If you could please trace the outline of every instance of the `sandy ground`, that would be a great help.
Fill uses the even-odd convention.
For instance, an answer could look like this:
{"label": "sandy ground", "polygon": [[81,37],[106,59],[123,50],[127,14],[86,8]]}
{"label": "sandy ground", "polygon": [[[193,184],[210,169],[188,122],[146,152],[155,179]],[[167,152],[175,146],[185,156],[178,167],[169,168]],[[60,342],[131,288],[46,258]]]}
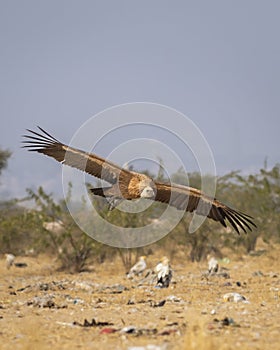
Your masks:
{"label": "sandy ground", "polygon": [[[228,261],[221,261],[220,265],[226,269],[231,278],[215,277],[206,278],[201,275],[207,267],[206,262],[197,264],[180,259],[171,262],[174,272],[174,281],[168,289],[157,289],[149,285],[138,286],[136,281],[128,281],[120,261],[95,266],[92,271],[78,274],[56,273],[57,263],[45,256],[33,257],[17,257],[17,261],[28,263],[26,268],[12,267],[7,271],[3,257],[0,266],[1,277],[0,288],[0,319],[1,349],[133,349],[137,350],[186,349],[279,349],[280,319],[280,273],[279,254],[279,248],[259,256],[245,256]],[[224,302],[223,295],[230,292],[237,292],[247,297],[248,303]],[[150,256],[147,263],[152,267],[160,256]],[[85,319],[89,323],[84,327]]]}

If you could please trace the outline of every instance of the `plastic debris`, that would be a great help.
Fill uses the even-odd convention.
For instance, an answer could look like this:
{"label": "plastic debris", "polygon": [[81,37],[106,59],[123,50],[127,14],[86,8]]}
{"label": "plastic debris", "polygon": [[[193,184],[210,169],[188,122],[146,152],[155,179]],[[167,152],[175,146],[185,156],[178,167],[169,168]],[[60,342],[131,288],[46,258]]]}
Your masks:
{"label": "plastic debris", "polygon": [[171,295],[166,298],[167,301],[176,302],[180,302],[183,300],[179,297],[177,297],[173,295]]}
{"label": "plastic debris", "polygon": [[254,272],[253,271],[252,276],[257,277],[261,277],[265,275],[262,273],[263,272],[259,270]]}
{"label": "plastic debris", "polygon": [[214,319],[213,321],[220,324],[222,326],[232,326],[239,327],[239,325],[235,322],[233,318],[227,317],[225,317],[225,318],[221,320],[217,319]]}
{"label": "plastic debris", "polygon": [[165,329],[158,333],[158,335],[162,335],[162,336],[166,335],[170,335],[178,332],[178,330],[173,328],[169,329]]}
{"label": "plastic debris", "polygon": [[153,302],[153,300],[150,304],[151,307],[161,307],[165,305],[166,301],[167,300],[163,300],[159,302]]}
{"label": "plastic debris", "polygon": [[80,323],[76,321],[73,322],[73,325],[75,325],[83,327],[91,327],[108,326],[113,325],[113,323],[107,322],[108,321],[102,322],[98,321],[98,323],[94,318],[90,321],[89,322],[86,318],[83,323]]}
{"label": "plastic debris", "polygon": [[57,305],[53,300],[53,296],[51,295],[45,295],[47,296],[39,297],[37,296],[35,297],[31,300],[27,302],[28,307],[29,305],[36,306],[40,308],[57,308],[55,309],[63,308],[67,308],[67,305]]}
{"label": "plastic debris", "polygon": [[132,326],[127,326],[121,329],[120,332],[121,333],[139,335],[152,335],[157,333],[158,332],[156,328],[138,328],[134,326],[130,325]]}
{"label": "plastic debris", "polygon": [[164,344],[160,346],[160,345],[149,344],[145,346],[131,346],[126,349],[129,350],[166,350],[167,346],[167,344]]}
{"label": "plastic debris", "polygon": [[225,282],[225,284],[224,282],[222,286],[224,287],[228,286],[232,286],[232,283],[230,282]]}
{"label": "plastic debris", "polygon": [[20,262],[16,262],[15,261],[14,266],[20,268],[24,268],[28,266],[26,263]]}
{"label": "plastic debris", "polygon": [[32,285],[28,285],[23,287],[16,290],[18,292],[25,292],[29,293],[32,291],[54,291],[63,290],[67,289],[68,282],[64,281],[60,281],[56,282],[57,281],[53,281],[51,282],[42,282],[36,283]]}
{"label": "plastic debris", "polygon": [[238,293],[232,292],[234,293],[227,293],[223,296],[223,300],[227,302],[236,302],[236,303],[238,302],[249,303],[245,297]]}
{"label": "plastic debris", "polygon": [[110,334],[114,333],[118,331],[117,329],[113,328],[105,327],[107,328],[103,328],[100,332],[100,334]]}
{"label": "plastic debris", "polygon": [[223,278],[228,279],[230,278],[230,274],[229,273],[225,271],[220,271],[222,270],[221,268],[219,272],[213,273],[209,273],[209,271],[203,272],[202,275],[202,279],[204,278],[208,280],[210,278]]}
{"label": "plastic debris", "polygon": [[101,287],[96,291],[110,294],[119,294],[125,291],[130,290],[128,288],[120,284],[114,284],[116,285],[107,286],[103,286]]}
{"label": "plastic debris", "polygon": [[134,326],[125,326],[127,327],[123,327],[120,331],[120,333],[124,333],[131,334],[136,333],[136,327]]}

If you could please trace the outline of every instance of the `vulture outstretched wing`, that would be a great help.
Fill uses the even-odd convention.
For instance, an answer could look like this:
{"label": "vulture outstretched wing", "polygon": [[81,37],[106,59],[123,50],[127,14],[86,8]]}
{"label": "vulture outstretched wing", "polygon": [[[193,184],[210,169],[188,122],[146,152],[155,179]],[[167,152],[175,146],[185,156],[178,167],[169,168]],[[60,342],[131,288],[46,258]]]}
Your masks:
{"label": "vulture outstretched wing", "polygon": [[155,182],[157,192],[155,200],[161,202],[166,203],[180,210],[191,212],[195,211],[199,215],[205,216],[221,223],[226,228],[226,218],[238,234],[241,228],[245,233],[247,229],[252,230],[250,225],[256,227],[251,216],[235,210],[227,206],[215,198],[211,198],[194,188],[175,184],[171,185],[157,182]]}
{"label": "vulture outstretched wing", "polygon": [[[130,186],[133,192],[134,187],[139,186],[139,182],[144,175],[124,169],[115,164],[93,154],[65,145],[56,139],[40,127],[38,127],[41,133],[27,129],[30,134],[23,136],[28,139],[23,142],[25,147],[30,151],[35,151],[51,157],[62,163],[81,170],[85,172],[115,185],[118,181],[121,174],[122,181],[122,186]],[[219,222],[226,227],[226,221],[227,219],[237,233],[241,228],[245,233],[248,228],[251,232],[251,226],[257,227],[250,216],[230,208],[218,200],[211,198],[194,188],[173,184],[172,185],[156,182],[154,182],[156,189],[156,194],[154,200],[168,204],[180,210],[191,212],[195,211],[199,215],[205,216]],[[105,196],[104,189],[91,189],[95,195]],[[127,196],[127,199],[135,198]],[[128,192],[126,188],[123,192]]]}
{"label": "vulture outstretched wing", "polygon": [[29,151],[35,151],[51,157],[62,163],[78,169],[84,171],[89,174],[113,184],[117,183],[120,172],[121,172],[129,177],[133,176],[130,172],[122,168],[115,164],[95,155],[66,145],[62,143],[38,126],[41,132],[40,133],[27,129],[30,134],[22,136],[29,140],[23,141],[25,145],[22,147],[28,148]]}

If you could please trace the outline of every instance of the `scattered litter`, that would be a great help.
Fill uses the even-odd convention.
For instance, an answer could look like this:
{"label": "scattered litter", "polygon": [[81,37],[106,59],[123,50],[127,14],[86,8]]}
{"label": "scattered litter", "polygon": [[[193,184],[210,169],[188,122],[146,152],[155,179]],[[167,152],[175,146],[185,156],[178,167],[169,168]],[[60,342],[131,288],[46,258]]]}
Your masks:
{"label": "scattered litter", "polygon": [[157,333],[158,332],[156,328],[147,329],[145,328],[138,328],[134,326],[126,326],[120,330],[120,333],[139,335],[153,335]]}
{"label": "scattered litter", "polygon": [[114,284],[116,285],[108,286],[103,286],[99,288],[98,292],[100,292],[112,294],[119,294],[125,291],[130,290],[128,288],[120,284]]}
{"label": "scattered litter", "polygon": [[163,300],[159,302],[157,302],[151,301],[150,304],[151,307],[161,307],[165,305],[166,301],[167,300]]}
{"label": "scattered litter", "polygon": [[27,285],[27,286],[17,289],[17,292],[20,292],[25,291],[30,289],[31,291],[32,286],[31,285]]}
{"label": "scattered litter", "polygon": [[19,263],[14,263],[14,266],[20,268],[24,268],[28,266],[26,263],[25,263],[17,262]]}
{"label": "scattered litter", "polygon": [[166,329],[162,330],[162,331],[157,334],[159,335],[163,335],[161,336],[173,334],[178,332],[178,330],[176,329]]}
{"label": "scattered litter", "polygon": [[232,283],[230,282],[225,282],[225,284],[224,282],[222,286],[224,287],[231,286],[232,286]]}
{"label": "scattered litter", "polygon": [[79,298],[75,298],[73,302],[74,304],[83,303],[85,302],[83,300]]}
{"label": "scattered litter", "polygon": [[225,272],[218,272],[220,273],[216,273],[215,276],[220,277],[227,279],[231,278],[230,277],[229,273]]}
{"label": "scattered litter", "polygon": [[226,317],[225,318],[221,320],[216,319],[212,320],[217,323],[219,323],[223,326],[232,326],[239,327],[239,325],[232,319],[234,318]]}
{"label": "scattered litter", "polygon": [[183,300],[179,297],[177,297],[173,295],[171,295],[166,298],[167,301],[176,302],[180,302]]}
{"label": "scattered litter", "polygon": [[57,324],[64,326],[73,327],[74,326],[73,323],[65,322],[56,321]]}
{"label": "scattered litter", "polygon": [[174,326],[178,326],[179,325],[178,322],[174,322],[170,323],[167,323],[168,328],[169,327]]}
{"label": "scattered litter", "polygon": [[136,327],[134,326],[125,326],[127,327],[123,327],[120,331],[120,333],[124,333],[131,334],[136,333]]}
{"label": "scattered litter", "polygon": [[157,280],[157,276],[155,272],[151,269],[148,269],[144,277],[139,282],[137,286],[140,287],[144,285],[151,285],[155,284]]}
{"label": "scattered litter", "polygon": [[149,306],[154,307],[160,307],[164,306],[166,302],[169,299],[165,299],[161,301],[157,302],[151,299],[142,299],[138,301],[137,301],[130,299],[129,299],[127,303],[127,305],[144,304],[149,304]]}
{"label": "scattered litter", "polygon": [[61,281],[55,282],[57,281],[54,281],[50,282],[42,282],[36,283],[33,285],[28,285],[24,287],[20,288],[15,291],[20,292],[26,292],[28,293],[32,291],[52,291],[63,290],[67,289],[67,287],[68,281]]}
{"label": "scattered litter", "polygon": [[108,328],[103,328],[100,332],[100,334],[111,334],[117,332],[118,330],[114,328],[112,328],[106,327]]}
{"label": "scattered litter", "polygon": [[83,327],[93,327],[106,326],[110,326],[114,324],[106,321],[104,322],[102,322],[98,321],[98,322],[93,318],[91,322],[90,322],[86,319],[85,318],[84,323],[80,323],[76,321],[73,322],[73,325],[75,325]]}
{"label": "scattered litter", "polygon": [[254,272],[253,271],[252,276],[257,277],[261,277],[265,275],[259,270]]}
{"label": "scattered litter", "polygon": [[96,284],[95,286],[91,284],[86,282],[73,281],[72,284],[74,284],[74,286],[82,290],[88,291],[92,291],[94,287],[96,287]]}
{"label": "scattered litter", "polygon": [[245,297],[238,293],[234,293],[236,292],[232,293],[227,293],[223,296],[223,300],[227,302],[238,302],[249,303],[249,302]]}
{"label": "scattered litter", "polygon": [[230,278],[230,274],[224,271],[219,272],[215,273],[209,273],[209,271],[204,271],[206,272],[203,272],[201,276],[203,280],[205,278],[207,280],[211,278],[223,278],[228,279]]}
{"label": "scattered litter", "polygon": [[254,250],[249,252],[249,255],[254,256],[260,256],[267,252],[265,249],[261,249],[261,250],[254,251]]}
{"label": "scattered litter", "polygon": [[45,283],[39,283],[37,286],[39,290],[45,291],[52,290],[52,291],[57,290],[65,290],[66,288],[63,283],[64,282],[60,282],[52,281],[53,282]]}
{"label": "scattered litter", "polygon": [[54,297],[51,295],[45,295],[47,296],[40,297],[36,296],[31,300],[27,302],[28,307],[29,305],[36,306],[40,308],[57,308],[55,309],[63,308],[67,308],[67,305],[62,305],[60,306],[56,304],[53,300]]}
{"label": "scattered litter", "polygon": [[167,346],[167,344],[164,344],[161,346],[150,344],[149,344],[145,346],[131,346],[126,349],[129,350],[166,350]]}
{"label": "scattered litter", "polygon": [[53,308],[55,307],[55,303],[52,296],[38,297],[37,296],[32,299],[32,300],[27,302],[27,305],[31,305],[36,306],[43,308]]}

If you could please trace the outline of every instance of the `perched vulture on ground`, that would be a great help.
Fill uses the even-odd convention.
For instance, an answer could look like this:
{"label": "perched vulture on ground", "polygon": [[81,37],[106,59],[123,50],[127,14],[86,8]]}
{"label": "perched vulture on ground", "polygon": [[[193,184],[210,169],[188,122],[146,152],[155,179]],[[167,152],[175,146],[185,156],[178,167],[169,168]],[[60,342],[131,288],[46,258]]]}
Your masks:
{"label": "perched vulture on ground", "polygon": [[217,273],[219,269],[219,265],[217,260],[213,257],[210,257],[208,261],[208,271],[210,275],[215,274]]}
{"label": "perched vulture on ground", "polygon": [[163,257],[161,260],[161,262],[157,264],[154,270],[154,271],[156,274],[157,278],[157,282],[156,287],[163,288],[168,288],[172,278],[172,271],[171,267],[169,263],[169,259],[167,257]]}
{"label": "perched vulture on ground", "polygon": [[135,276],[139,276],[143,273],[147,266],[146,261],[146,256],[141,256],[138,261],[134,266],[132,266],[128,274],[127,273],[127,278],[131,279]]}
{"label": "perched vulture on ground", "polygon": [[14,264],[15,256],[12,254],[5,254],[6,260],[6,268],[9,269],[10,269],[10,267]]}
{"label": "perched vulture on ground", "polygon": [[191,212],[195,212],[199,215],[205,216],[219,222],[226,228],[226,219],[238,234],[241,228],[245,233],[248,228],[251,232],[251,225],[256,227],[251,216],[235,210],[229,207],[216,199],[208,196],[197,189],[190,187],[174,184],[169,184],[156,181],[146,175],[125,169],[96,155],[63,144],[41,128],[39,126],[40,133],[27,129],[30,134],[23,136],[29,140],[23,141],[25,147],[30,151],[35,151],[54,158],[58,161],[62,163],[81,170],[91,175],[106,181],[112,185],[108,187],[96,188],[89,189],[93,194],[107,198],[112,208],[124,199],[129,200],[144,198],[166,203],[180,210]]}

